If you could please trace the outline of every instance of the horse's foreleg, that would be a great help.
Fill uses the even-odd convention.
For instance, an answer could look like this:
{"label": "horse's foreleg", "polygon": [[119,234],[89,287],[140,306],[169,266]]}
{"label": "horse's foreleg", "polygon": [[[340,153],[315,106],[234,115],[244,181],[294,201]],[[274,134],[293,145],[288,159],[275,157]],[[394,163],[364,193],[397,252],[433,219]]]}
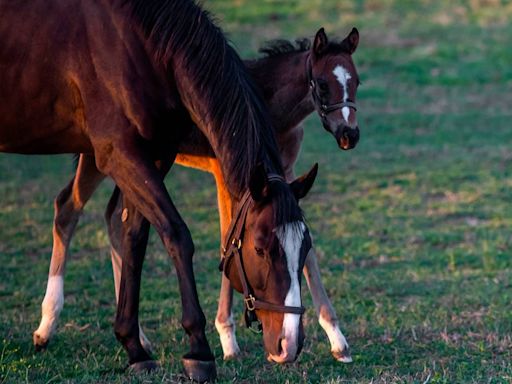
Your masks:
{"label": "horse's foreleg", "polygon": [[[110,242],[111,259],[113,271],[114,282],[116,301],[118,304],[122,267],[121,249],[122,241],[122,222],[123,218],[122,213],[123,210],[119,187],[118,189],[117,185],[109,201],[105,214]],[[150,354],[153,352],[151,343],[144,333],[139,322],[139,338],[143,348]]]}
{"label": "horse's foreleg", "polygon": [[[220,288],[218,307],[215,321],[215,325],[219,335],[223,351],[223,355],[225,360],[234,358],[241,352],[236,339],[235,328],[235,323],[233,319],[232,310],[233,289],[228,278],[222,272],[221,290]],[[211,162],[212,165],[210,171],[214,174],[217,190],[217,197],[220,221],[221,243],[224,244],[225,237],[231,220],[231,201],[230,196],[226,188],[218,162],[212,159]]]}
{"label": "horse's foreleg", "polygon": [[77,223],[84,207],[104,177],[96,168],[94,157],[90,155],[81,155],[75,177],[71,181],[59,194],[54,202],[53,246],[46,293],[42,305],[42,317],[39,327],[33,334],[33,341],[37,350],[45,347],[49,341],[56,328],[58,318],[64,303],[63,281],[66,260],[69,253],[69,245]]}
{"label": "horse's foreleg", "polygon": [[223,356],[224,360],[234,359],[241,352],[237,342],[235,330],[236,330],[235,324],[232,313],[232,308],[233,290],[229,279],[222,273],[221,287],[219,295],[219,298],[217,314],[215,320],[215,325],[220,338],[221,344],[223,351]]}
{"label": "horse's foreleg", "polygon": [[312,248],[306,258],[305,264],[303,272],[313,299],[313,303],[321,325],[328,337],[331,345],[331,352],[336,360],[347,363],[352,362],[349,347],[345,337],[340,330],[337,317],[330,300],[321,281],[320,273],[314,248]]}
{"label": "horse's foreleg", "polygon": [[[136,143],[125,140],[120,147],[111,147],[99,161],[106,174],[111,175],[124,194],[126,202],[131,202],[137,211],[127,211],[127,220],[139,211],[155,228],[160,236],[167,251],[172,258],[177,272],[182,304],[182,325],[189,336],[191,350],[184,357],[185,367],[189,377],[205,381],[215,378],[215,367],[214,358],[206,338],[205,331],[206,320],[199,303],[193,270],[192,259],[194,247],[188,228],[179,214],[166,190],[161,176],[154,165]],[[138,295],[141,263],[139,259],[132,259],[133,252],[125,252],[123,243],[123,264],[115,329],[117,338],[121,341],[128,353],[130,362],[135,369],[148,367],[151,358],[142,347],[138,335]],[[132,233],[128,239],[137,237]]]}

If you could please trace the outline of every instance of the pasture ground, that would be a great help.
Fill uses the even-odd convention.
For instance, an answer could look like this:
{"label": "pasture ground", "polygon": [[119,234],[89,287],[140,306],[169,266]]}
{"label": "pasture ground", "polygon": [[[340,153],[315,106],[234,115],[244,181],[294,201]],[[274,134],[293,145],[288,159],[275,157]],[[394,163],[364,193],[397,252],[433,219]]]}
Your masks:
{"label": "pasture ground", "polygon": [[[196,246],[195,266],[199,293],[208,321],[208,336],[217,358],[219,382],[256,383],[512,383],[512,131],[512,5],[507,1],[492,0],[384,1],[293,0],[285,1],[218,0],[207,3],[244,57],[254,57],[262,40],[312,36],[321,25],[332,35],[344,36],[353,25],[358,27],[362,37],[355,59],[363,83],[358,94],[361,141],[355,151],[339,152],[333,139],[323,131],[316,115],[307,120],[305,141],[298,171],[305,172],[315,161],[320,163],[319,179],[303,205],[316,241],[323,278],[353,352],[354,364],[342,365],[331,359],[327,339],[316,321],[309,294],[304,287],[306,346],[297,362],[286,367],[266,363],[260,338],[242,327],[240,297],[235,303],[241,359],[225,363],[213,324],[220,278],[218,267],[218,227],[213,179],[209,175],[176,167],[167,183],[192,231]],[[150,376],[131,377],[122,371],[128,361],[112,330],[115,309],[113,284],[103,214],[113,184],[106,182],[90,202],[79,225],[65,279],[65,305],[58,331],[45,353],[34,353],[31,334],[38,324],[51,248],[52,199],[71,177],[73,167],[70,156],[36,157],[0,155],[0,382],[19,383],[173,382],[179,379],[180,357],[187,349],[187,340],[179,324],[180,310],[175,273],[157,237],[153,232],[144,271],[141,312],[143,326],[156,348],[156,356],[165,370]]]}

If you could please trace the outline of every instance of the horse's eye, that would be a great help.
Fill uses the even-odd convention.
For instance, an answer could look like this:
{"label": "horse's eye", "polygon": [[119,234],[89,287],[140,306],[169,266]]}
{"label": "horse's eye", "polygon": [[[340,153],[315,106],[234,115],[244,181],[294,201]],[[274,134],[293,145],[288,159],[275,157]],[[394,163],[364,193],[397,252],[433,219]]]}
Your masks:
{"label": "horse's eye", "polygon": [[262,256],[264,255],[264,250],[261,248],[255,247],[255,252],[256,250],[257,255]]}
{"label": "horse's eye", "polygon": [[328,92],[329,88],[328,89],[328,84],[324,82],[319,82],[318,84],[321,92],[325,93]]}

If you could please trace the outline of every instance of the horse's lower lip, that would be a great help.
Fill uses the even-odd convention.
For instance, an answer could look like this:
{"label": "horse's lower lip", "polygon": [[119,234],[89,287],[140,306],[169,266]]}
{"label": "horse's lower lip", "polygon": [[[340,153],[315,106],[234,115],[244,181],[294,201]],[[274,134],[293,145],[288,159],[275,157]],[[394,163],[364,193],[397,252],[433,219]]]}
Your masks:
{"label": "horse's lower lip", "polygon": [[349,139],[345,137],[341,137],[339,141],[339,147],[344,150],[346,150],[350,149],[350,141]]}
{"label": "horse's lower lip", "polygon": [[295,360],[296,356],[292,355],[289,354],[290,350],[287,348],[288,344],[286,339],[282,339],[282,346],[281,353],[277,356],[270,353],[269,353],[267,358],[270,362],[283,363],[291,362]]}
{"label": "horse's lower lip", "polygon": [[269,362],[273,362],[281,364],[281,363],[285,363],[290,361],[292,361],[288,359],[288,353],[284,351],[283,351],[281,355],[277,356],[273,355],[269,353],[267,357],[267,359]]}

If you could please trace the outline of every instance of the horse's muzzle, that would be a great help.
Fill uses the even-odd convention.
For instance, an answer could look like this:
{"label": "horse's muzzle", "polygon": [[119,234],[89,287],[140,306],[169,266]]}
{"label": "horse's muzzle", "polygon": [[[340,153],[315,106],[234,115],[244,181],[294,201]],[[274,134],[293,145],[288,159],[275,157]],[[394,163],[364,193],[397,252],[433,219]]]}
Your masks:
{"label": "horse's muzzle", "polygon": [[354,149],[359,140],[359,130],[358,126],[354,127],[343,126],[337,129],[336,139],[340,148],[344,150]]}
{"label": "horse's muzzle", "polygon": [[299,326],[298,334],[296,339],[292,338],[288,339],[285,337],[280,337],[277,341],[276,350],[277,354],[268,353],[267,358],[268,362],[273,362],[281,364],[294,362],[298,357],[303,348],[304,340],[304,331],[302,321]]}

